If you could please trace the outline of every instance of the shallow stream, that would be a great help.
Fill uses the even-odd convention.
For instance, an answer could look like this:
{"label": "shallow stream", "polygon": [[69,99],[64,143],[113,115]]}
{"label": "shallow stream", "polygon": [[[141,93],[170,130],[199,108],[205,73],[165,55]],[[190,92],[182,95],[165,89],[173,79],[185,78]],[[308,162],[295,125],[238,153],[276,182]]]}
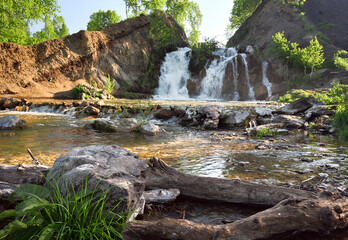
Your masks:
{"label": "shallow stream", "polygon": [[[290,133],[290,135],[259,139],[247,137],[240,132],[228,131],[203,131],[179,126],[175,121],[167,121],[151,120],[167,130],[168,134],[163,136],[145,136],[139,133],[105,133],[83,128],[86,124],[95,119],[78,119],[67,114],[48,113],[47,108],[44,113],[30,112],[4,111],[0,112],[0,116],[9,115],[16,115],[30,124],[28,129],[17,131],[0,131],[0,164],[34,164],[26,150],[29,148],[43,165],[52,165],[55,159],[67,152],[72,148],[96,144],[116,144],[138,154],[141,158],[146,159],[157,156],[172,166],[184,172],[197,175],[244,179],[268,184],[283,185],[294,185],[303,184],[314,179],[324,185],[329,183],[343,190],[347,186],[348,143],[339,141],[330,136],[313,135],[303,131]],[[185,103],[180,102],[176,104],[202,104],[199,102]]]}

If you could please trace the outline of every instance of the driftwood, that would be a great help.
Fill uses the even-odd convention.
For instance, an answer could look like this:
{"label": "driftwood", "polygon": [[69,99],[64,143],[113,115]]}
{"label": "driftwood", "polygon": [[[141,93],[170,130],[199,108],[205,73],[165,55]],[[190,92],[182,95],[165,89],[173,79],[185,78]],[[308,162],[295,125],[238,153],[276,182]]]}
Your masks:
{"label": "driftwood", "polygon": [[182,173],[170,167],[159,159],[155,158],[151,160],[152,166],[147,170],[146,187],[150,189],[163,188],[178,188],[182,195],[214,201],[268,205],[272,207],[244,219],[224,225],[212,225],[198,224],[187,220],[166,218],[156,221],[140,221],[130,222],[123,234],[126,239],[201,239],[236,239],[241,240],[264,239],[283,234],[295,232],[316,232],[324,234],[329,233],[335,229],[346,228],[348,224],[348,200],[328,195],[320,197],[310,192],[273,186],[266,186],[238,180],[231,180],[194,176]]}
{"label": "driftwood", "polygon": [[237,179],[225,179],[206,177],[195,176],[183,173],[169,166],[165,163],[157,158],[154,158],[149,161],[153,164],[146,170],[146,189],[157,189],[162,188],[166,189],[175,188],[180,190],[180,194],[185,196],[192,197],[204,200],[218,201],[236,203],[253,204],[269,206],[273,206],[285,199],[298,197],[305,198],[316,198],[316,194],[311,192],[296,189],[292,189],[275,186],[270,186],[253,183]]}

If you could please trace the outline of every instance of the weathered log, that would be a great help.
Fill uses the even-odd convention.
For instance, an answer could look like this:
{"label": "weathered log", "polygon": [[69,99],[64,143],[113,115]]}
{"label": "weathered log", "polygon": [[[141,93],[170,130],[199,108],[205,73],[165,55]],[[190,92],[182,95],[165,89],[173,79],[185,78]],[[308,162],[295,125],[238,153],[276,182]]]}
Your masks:
{"label": "weathered log", "polygon": [[286,199],[273,207],[244,219],[236,221],[230,224],[214,226],[194,223],[187,220],[166,218],[158,221],[151,221],[133,222],[129,223],[123,234],[126,239],[144,239],[171,239],[169,240],[190,239],[210,240],[212,239],[221,240],[226,239],[237,240],[246,239],[250,240],[257,239],[265,239],[285,233],[300,232],[317,232],[323,234],[327,234],[337,229],[347,228],[348,224],[348,201],[345,199],[326,199],[322,198],[314,199],[298,199]]}
{"label": "weathered log", "polygon": [[306,191],[275,186],[270,186],[258,184],[236,179],[224,179],[208,177],[195,176],[183,173],[169,166],[159,159],[155,157],[150,160],[151,165],[146,170],[146,189],[156,189],[163,188],[165,189],[176,188],[180,190],[180,194],[186,196],[206,200],[235,203],[254,204],[258,205],[273,206],[285,199],[292,198],[317,198],[316,194],[311,192]]}

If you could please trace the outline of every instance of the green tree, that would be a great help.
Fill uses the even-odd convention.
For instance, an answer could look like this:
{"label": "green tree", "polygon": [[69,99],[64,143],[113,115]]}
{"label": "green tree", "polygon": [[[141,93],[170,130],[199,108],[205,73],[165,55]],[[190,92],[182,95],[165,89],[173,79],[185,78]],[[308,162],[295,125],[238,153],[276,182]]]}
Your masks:
{"label": "green tree", "polygon": [[119,22],[122,20],[120,16],[114,11],[109,10],[105,11],[100,10],[97,12],[93,13],[90,17],[90,21],[89,21],[87,26],[87,30],[92,31],[98,31],[108,26]]}
{"label": "green tree", "polygon": [[[0,4],[0,42],[11,42],[23,45],[28,45],[66,35],[68,31],[63,18],[58,16],[59,8],[57,0],[15,0],[17,1],[9,0],[2,0]],[[45,26],[43,30],[33,34],[30,33],[30,28],[33,24],[43,22],[44,22]]]}
{"label": "green tree", "polygon": [[233,7],[230,16],[230,23],[228,26],[228,30],[233,30],[237,29],[244,23],[246,19],[252,15],[252,14],[260,4],[263,0],[234,0]]}
{"label": "green tree", "polygon": [[[189,37],[189,42],[193,45],[197,44],[199,40],[199,34],[200,36],[199,27],[202,21],[202,15],[199,8],[198,4],[192,1],[188,0],[124,0],[126,7],[127,17],[130,12],[132,16],[136,16],[142,13],[147,14],[158,10],[162,10],[166,12],[172,16],[188,33]],[[185,23],[188,23],[188,27],[185,28]]]}
{"label": "green tree", "polygon": [[347,51],[343,50],[341,50],[334,54],[334,55],[333,59],[334,63],[337,68],[341,68],[347,70],[348,72],[348,55]]}

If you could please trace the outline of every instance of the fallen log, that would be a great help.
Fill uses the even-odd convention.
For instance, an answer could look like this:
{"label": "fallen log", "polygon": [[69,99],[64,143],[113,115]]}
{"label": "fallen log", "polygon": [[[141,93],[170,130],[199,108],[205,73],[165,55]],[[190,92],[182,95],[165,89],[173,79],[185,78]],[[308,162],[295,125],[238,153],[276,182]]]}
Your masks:
{"label": "fallen log", "polygon": [[317,198],[315,193],[297,189],[293,189],[275,186],[270,186],[253,183],[237,179],[226,179],[207,177],[195,176],[183,173],[169,166],[161,160],[155,157],[150,160],[151,165],[146,170],[146,189],[157,189],[161,188],[166,189],[175,188],[180,190],[180,194],[186,196],[204,200],[235,203],[251,204],[269,206],[274,206],[284,199],[301,197],[302,198]]}
{"label": "fallen log", "polygon": [[166,218],[156,221],[144,221],[132,222],[128,224],[128,228],[123,233],[124,238],[133,240],[140,239],[163,239],[177,240],[181,239],[220,240],[228,239],[233,240],[249,239],[247,240],[260,239],[265,239],[286,233],[299,232],[316,232],[322,234],[327,234],[337,229],[347,228],[348,224],[348,201],[345,199],[327,199],[323,198],[315,199],[298,199],[288,199],[284,200],[273,207],[253,215],[247,218],[224,225],[219,225],[215,226],[195,223],[187,220]]}

